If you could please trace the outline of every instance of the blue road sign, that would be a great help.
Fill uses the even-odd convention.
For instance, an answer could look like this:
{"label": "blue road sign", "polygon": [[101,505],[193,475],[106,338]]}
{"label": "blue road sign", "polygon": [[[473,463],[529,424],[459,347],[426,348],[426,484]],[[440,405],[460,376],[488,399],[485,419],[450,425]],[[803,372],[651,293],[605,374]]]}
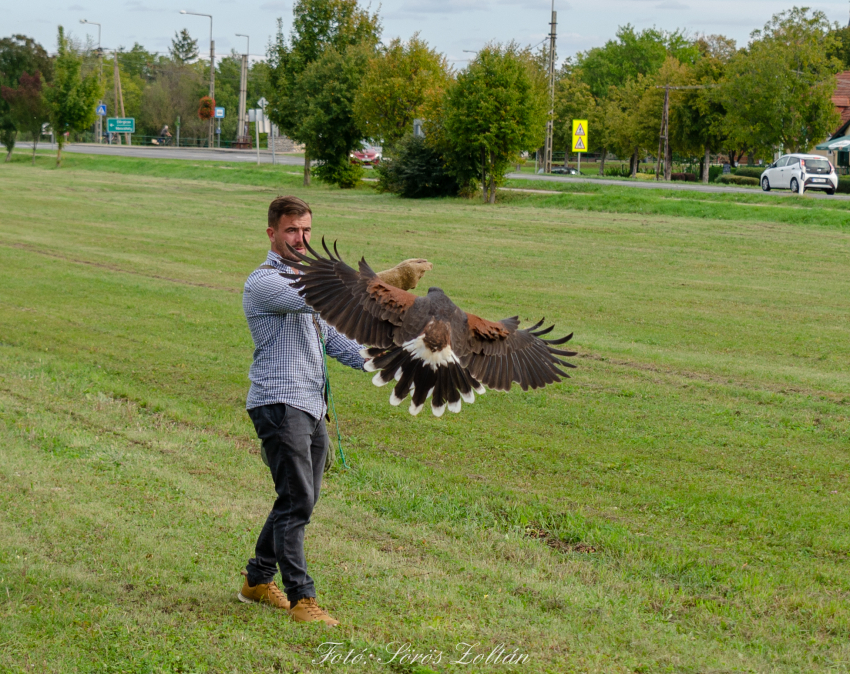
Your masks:
{"label": "blue road sign", "polygon": [[96,111],[97,116],[99,116],[103,117],[107,115],[107,107],[105,104],[101,104],[97,106]]}
{"label": "blue road sign", "polygon": [[221,119],[225,117],[225,108],[223,107],[215,107],[215,112],[214,117],[217,119]]}

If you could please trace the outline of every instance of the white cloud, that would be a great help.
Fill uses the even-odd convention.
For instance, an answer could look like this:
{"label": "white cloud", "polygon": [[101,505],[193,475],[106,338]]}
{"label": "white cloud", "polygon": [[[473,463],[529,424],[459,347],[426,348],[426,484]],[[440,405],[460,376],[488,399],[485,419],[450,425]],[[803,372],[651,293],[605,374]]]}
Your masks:
{"label": "white cloud", "polygon": [[682,3],[677,0],[667,0],[656,5],[655,6],[656,9],[669,10],[686,10],[691,8],[683,3]]}

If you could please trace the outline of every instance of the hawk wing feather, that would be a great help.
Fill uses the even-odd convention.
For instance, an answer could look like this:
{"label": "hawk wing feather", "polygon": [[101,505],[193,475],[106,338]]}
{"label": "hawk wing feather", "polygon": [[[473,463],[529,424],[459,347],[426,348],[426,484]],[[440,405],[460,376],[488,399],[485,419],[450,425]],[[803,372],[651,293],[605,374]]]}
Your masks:
{"label": "hawk wing feather", "polygon": [[301,274],[280,274],[293,281],[293,285],[308,305],[319,313],[325,321],[346,336],[360,343],[378,347],[388,347],[393,345],[393,335],[396,328],[401,325],[405,313],[412,305],[417,296],[384,283],[362,258],[357,272],[342,260],[335,243],[332,254],[323,238],[322,245],[328,257],[323,257],[306,243],[310,256],[301,254],[289,247],[289,251],[299,259],[301,263],[286,261],[289,266]]}
{"label": "hawk wing feather", "polygon": [[560,367],[576,367],[557,356],[573,356],[577,353],[554,347],[570,340],[573,334],[554,340],[541,339],[552,331],[554,325],[541,329],[543,320],[524,330],[518,330],[519,319],[515,316],[496,322],[486,320],[472,314],[467,314],[469,331],[467,347],[468,351],[461,360],[471,375],[490,388],[509,391],[512,382],[518,383],[523,390],[536,389],[551,383],[561,381],[561,377],[570,377]]}

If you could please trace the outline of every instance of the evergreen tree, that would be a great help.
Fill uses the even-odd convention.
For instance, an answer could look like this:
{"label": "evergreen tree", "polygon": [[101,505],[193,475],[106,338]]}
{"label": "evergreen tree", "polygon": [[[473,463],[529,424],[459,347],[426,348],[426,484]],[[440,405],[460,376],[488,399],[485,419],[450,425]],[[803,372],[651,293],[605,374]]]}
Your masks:
{"label": "evergreen tree", "polygon": [[178,33],[176,32],[171,44],[169,51],[172,60],[180,64],[188,63],[197,59],[199,54],[198,45],[198,41],[190,36],[189,31],[185,28]]}

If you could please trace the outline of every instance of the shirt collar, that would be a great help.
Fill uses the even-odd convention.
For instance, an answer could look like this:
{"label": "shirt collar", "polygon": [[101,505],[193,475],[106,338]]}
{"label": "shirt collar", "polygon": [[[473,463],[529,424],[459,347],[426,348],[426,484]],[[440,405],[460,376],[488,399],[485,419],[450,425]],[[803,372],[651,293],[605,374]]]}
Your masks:
{"label": "shirt collar", "polygon": [[269,250],[266,262],[276,267],[282,267],[286,270],[290,272],[296,271],[290,267],[283,258],[279,254],[272,250]]}

